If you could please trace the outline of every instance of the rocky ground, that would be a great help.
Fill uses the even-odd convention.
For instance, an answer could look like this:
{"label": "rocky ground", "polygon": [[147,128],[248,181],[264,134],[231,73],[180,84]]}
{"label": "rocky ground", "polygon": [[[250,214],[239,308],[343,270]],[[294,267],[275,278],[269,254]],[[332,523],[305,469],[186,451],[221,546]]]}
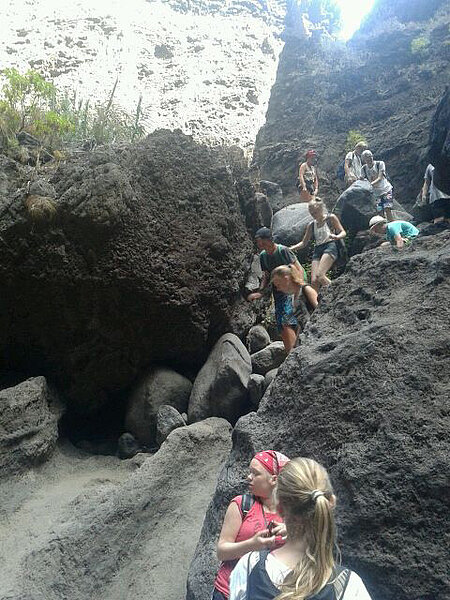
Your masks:
{"label": "rocky ground", "polygon": [[2,34],[0,42],[0,63],[3,67],[32,68],[50,76],[59,89],[66,90],[71,98],[76,93],[77,100],[106,101],[118,77],[116,102],[130,112],[134,112],[142,94],[143,122],[149,132],[161,127],[178,128],[204,141],[237,143],[244,147],[251,147],[259,127],[263,124],[271,86],[275,78],[278,56],[283,44],[280,38],[286,7],[285,0],[242,2],[238,0],[207,2],[200,0],[183,1],[133,0],[125,4],[121,2],[78,0],[68,3],[52,0],[36,0],[18,3],[12,0],[2,3]]}
{"label": "rocky ground", "polygon": [[139,461],[137,456],[132,463],[112,457],[92,456],[77,450],[67,443],[59,446],[49,462],[22,475],[2,482],[0,486],[0,557],[2,564],[0,579],[0,597],[4,600],[60,600],[64,598],[101,600],[109,598],[143,600],[149,596],[159,600],[179,600],[184,596],[187,571],[198,537],[207,505],[216,483],[217,473],[230,449],[230,425],[221,419],[210,419],[172,433],[156,455]]}
{"label": "rocky ground", "polygon": [[419,239],[401,253],[381,248],[367,251],[352,258],[345,273],[331,285],[301,338],[300,346],[289,355],[262,401],[259,410],[240,419],[234,431],[233,449],[221,474],[214,498],[209,509],[188,582],[188,600],[203,600],[208,597],[216,568],[215,541],[228,501],[245,487],[244,476],[252,455],[264,448],[274,448],[290,456],[308,456],[319,460],[329,468],[337,493],[340,542],[344,562],[356,570],[366,582],[374,600],[421,600],[448,596],[448,558],[445,539],[449,524],[448,440],[450,387],[448,378],[450,351],[448,334],[450,279],[450,235],[448,231]]}

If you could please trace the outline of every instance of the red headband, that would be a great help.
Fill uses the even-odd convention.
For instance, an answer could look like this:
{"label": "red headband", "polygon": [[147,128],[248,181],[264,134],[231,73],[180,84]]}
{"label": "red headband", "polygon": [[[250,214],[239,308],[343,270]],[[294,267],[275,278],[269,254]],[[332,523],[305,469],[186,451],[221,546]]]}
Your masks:
{"label": "red headband", "polygon": [[274,475],[278,475],[283,467],[290,459],[283,454],[277,451],[269,450],[257,453],[254,458],[259,461],[270,474]]}

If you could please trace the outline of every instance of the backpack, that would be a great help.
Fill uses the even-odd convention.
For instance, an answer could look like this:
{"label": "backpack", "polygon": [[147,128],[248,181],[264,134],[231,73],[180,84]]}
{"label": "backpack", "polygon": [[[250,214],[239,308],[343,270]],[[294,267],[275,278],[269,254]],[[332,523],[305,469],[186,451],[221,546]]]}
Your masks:
{"label": "backpack", "polygon": [[345,162],[345,158],[338,166],[336,172],[336,177],[342,181],[345,181],[345,166],[344,168]]}
{"label": "backpack", "polygon": [[255,499],[253,495],[248,493],[246,493],[241,496],[241,501],[240,510],[242,518],[244,521],[248,513],[254,504],[255,503]]}

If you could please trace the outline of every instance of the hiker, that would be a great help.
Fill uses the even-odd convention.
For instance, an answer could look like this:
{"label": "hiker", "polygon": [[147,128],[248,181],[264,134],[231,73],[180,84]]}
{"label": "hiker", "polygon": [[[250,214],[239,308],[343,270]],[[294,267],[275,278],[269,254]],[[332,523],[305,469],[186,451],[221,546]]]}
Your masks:
{"label": "hiker", "polygon": [[429,204],[434,224],[446,221],[450,223],[450,197],[434,185],[434,167],[432,164],[428,164],[424,177],[424,182],[422,190],[422,198],[423,204]]}
{"label": "hiker", "polygon": [[317,152],[314,150],[309,150],[306,154],[306,161],[302,163],[299,168],[298,183],[298,187],[300,194],[300,202],[308,202],[318,194],[319,185],[317,171]]}
{"label": "hiker", "polygon": [[370,600],[370,596],[361,579],[355,572],[337,565],[333,554],[336,542],[336,528],[334,514],[336,500],[327,471],[314,460],[306,458],[295,458],[285,465],[278,478],[277,490],[278,510],[284,516],[287,532],[286,542],[282,547],[273,549],[269,548],[252,551],[241,558],[232,573],[230,584],[230,600],[306,600]]}
{"label": "hiker", "polygon": [[298,271],[294,269],[289,265],[282,265],[273,270],[272,275],[272,282],[276,289],[293,297],[293,312],[299,324],[297,334],[297,338],[300,331],[300,326],[303,329],[311,314],[318,307],[318,295],[315,289],[310,285],[304,282],[303,278],[299,276]]}
{"label": "hiker", "polygon": [[326,275],[338,258],[341,257],[344,251],[342,240],[346,237],[346,232],[337,216],[327,211],[324,203],[319,197],[314,200],[309,202],[308,208],[313,220],[307,227],[302,241],[290,248],[293,252],[305,247],[311,239],[315,239],[315,247],[313,252],[311,270],[311,286],[318,292],[321,287],[329,285],[331,281]]}
{"label": "hiker", "polygon": [[393,187],[387,178],[385,163],[382,161],[374,161],[372,152],[366,149],[362,154],[363,167],[362,168],[362,174],[363,178],[368,180],[371,184],[376,197],[377,204],[376,208],[379,213],[382,213],[388,222],[393,221],[392,209],[393,207]]}
{"label": "hiker", "polygon": [[367,149],[367,144],[363,141],[359,141],[356,145],[353,151],[348,152],[345,157],[344,164],[344,176],[346,187],[348,187],[356,181],[362,178],[362,163],[361,156],[363,151]]}
{"label": "hiker", "polygon": [[[300,277],[304,280],[305,274],[294,253],[288,248],[280,244],[276,244],[273,240],[272,233],[270,229],[263,227],[256,232],[255,237],[258,248],[261,252],[259,256],[263,275],[262,281],[258,290],[248,295],[246,300],[253,301],[262,297],[262,292],[270,283],[270,276],[272,271],[278,266],[291,264],[298,272]],[[294,347],[297,337],[297,331],[298,323],[293,313],[292,298],[276,289],[272,285],[272,290],[275,306],[275,313],[277,328],[282,338],[287,354]]]}
{"label": "hiker", "polygon": [[408,222],[398,220],[388,223],[384,217],[378,215],[371,218],[369,225],[370,232],[376,235],[385,235],[387,240],[388,241],[382,243],[381,246],[387,246],[391,245],[400,250],[420,233],[418,229],[415,226]]}
{"label": "hiker", "polygon": [[217,545],[217,555],[221,563],[214,584],[212,600],[225,600],[229,598],[229,581],[230,575],[239,558],[248,552],[254,550],[279,547],[284,543],[286,531],[282,518],[276,511],[274,493],[278,475],[283,467],[289,460],[286,456],[273,450],[258,452],[251,461],[247,480],[249,484],[250,493],[234,497],[227,509]]}

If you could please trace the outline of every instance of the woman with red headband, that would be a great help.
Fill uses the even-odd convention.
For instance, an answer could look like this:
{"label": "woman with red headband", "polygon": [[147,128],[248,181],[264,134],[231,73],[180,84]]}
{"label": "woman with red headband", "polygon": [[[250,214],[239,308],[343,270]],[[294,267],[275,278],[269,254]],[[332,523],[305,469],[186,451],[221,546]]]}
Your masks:
{"label": "woman with red headband", "polygon": [[274,495],[278,475],[283,467],[289,460],[286,456],[273,450],[269,450],[257,453],[251,462],[248,476],[249,489],[250,493],[234,497],[227,510],[217,546],[217,556],[222,562],[215,580],[212,600],[227,600],[229,596],[229,583],[230,575],[239,558],[250,551],[276,548],[282,546],[285,540],[285,527],[282,519],[276,511],[276,503]]}
{"label": "woman with red headband", "polygon": [[318,195],[319,185],[317,170],[317,152],[314,150],[309,150],[306,154],[306,161],[301,164],[299,168],[298,182],[298,186],[300,193],[300,202],[308,202],[313,199]]}

